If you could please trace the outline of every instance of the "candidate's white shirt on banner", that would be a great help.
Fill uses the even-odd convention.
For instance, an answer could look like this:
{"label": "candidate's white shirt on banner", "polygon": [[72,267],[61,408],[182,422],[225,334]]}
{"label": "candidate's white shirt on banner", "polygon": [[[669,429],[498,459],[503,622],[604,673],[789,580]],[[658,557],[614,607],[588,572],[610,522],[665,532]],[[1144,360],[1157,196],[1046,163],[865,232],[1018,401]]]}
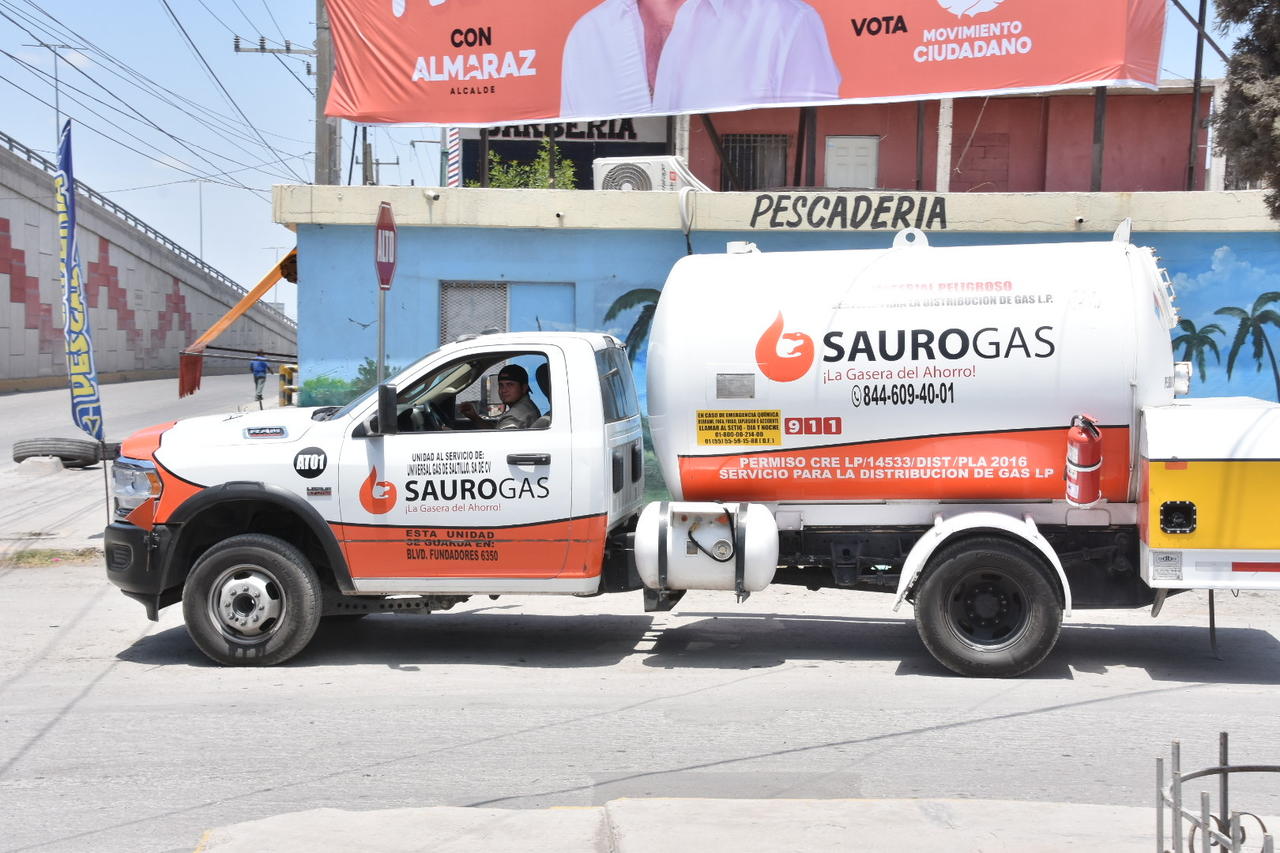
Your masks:
{"label": "candidate's white shirt on banner", "polygon": [[698,111],[716,108],[834,99],[838,96],[840,73],[832,57],[820,14],[802,0],[687,0],[678,11],[660,57],[652,98],[649,91],[644,48],[644,30],[636,0],[605,0],[578,19],[566,42],[563,59],[561,118],[585,118]]}

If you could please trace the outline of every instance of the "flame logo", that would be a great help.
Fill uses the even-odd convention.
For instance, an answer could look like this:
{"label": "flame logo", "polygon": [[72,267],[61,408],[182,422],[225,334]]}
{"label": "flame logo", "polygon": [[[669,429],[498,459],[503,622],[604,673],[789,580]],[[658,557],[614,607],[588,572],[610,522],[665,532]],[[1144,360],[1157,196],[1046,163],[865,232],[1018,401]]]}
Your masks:
{"label": "flame logo", "polygon": [[386,481],[378,481],[378,469],[374,465],[368,477],[362,484],[359,491],[359,500],[362,507],[371,514],[380,515],[389,512],[395,505],[397,494],[394,483]]}
{"label": "flame logo", "polygon": [[984,12],[991,11],[998,7],[1005,0],[938,0],[939,4],[945,9],[960,17],[967,15],[972,17]]}
{"label": "flame logo", "polygon": [[[755,353],[758,366],[766,377],[777,382],[788,382],[796,380],[805,375],[813,364],[815,353],[813,341],[807,334],[793,332],[783,333],[784,321],[783,314],[779,312],[775,321],[765,331],[758,340]],[[783,340],[788,342],[785,353],[779,346]]]}

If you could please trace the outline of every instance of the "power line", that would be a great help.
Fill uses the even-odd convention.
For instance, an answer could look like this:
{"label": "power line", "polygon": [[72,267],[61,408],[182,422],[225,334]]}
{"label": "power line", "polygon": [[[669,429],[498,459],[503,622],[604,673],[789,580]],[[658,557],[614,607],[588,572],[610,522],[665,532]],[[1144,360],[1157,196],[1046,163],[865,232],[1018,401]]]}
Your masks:
{"label": "power line", "polygon": [[[132,115],[68,83],[63,83],[64,86],[105,107],[125,116],[142,122],[177,143],[198,159],[203,159],[195,149],[199,149],[207,155],[220,158],[240,166],[248,166],[246,164],[179,137],[162,128],[127,102],[112,93],[108,92],[127,107]],[[42,75],[48,78],[48,73],[24,61],[7,51],[0,49],[0,53],[34,74]],[[82,102],[72,98],[78,104],[124,132],[128,132]],[[230,173],[210,162],[216,174],[229,177]],[[135,135],[129,134],[135,139],[144,144],[155,146]]]}
{"label": "power line", "polygon": [[288,41],[285,36],[269,5],[266,0],[260,0],[266,10],[268,15],[280,36],[282,41],[287,42]]}
{"label": "power line", "polygon": [[[261,197],[264,201],[269,200],[269,194],[264,190],[260,190],[242,185],[231,184],[194,172],[176,165],[172,162],[172,158],[167,162],[144,152],[120,141],[118,136],[107,133],[82,120],[76,119],[78,125],[126,149],[162,166],[169,168],[198,179],[207,180],[237,189],[244,189]],[[0,75],[0,80],[7,83],[45,106],[52,108],[52,104],[29,91],[5,76]]]}
{"label": "power line", "polygon": [[[67,33],[89,46],[94,54],[104,60],[100,67],[143,93],[180,112],[245,153],[251,153],[229,136],[229,132],[242,123],[236,119],[211,109],[156,82],[134,69],[71,28],[62,24],[32,0],[24,1],[51,21],[52,28],[43,26],[26,13],[5,0],[0,0],[0,4],[47,34],[63,37]],[[300,144],[305,142],[284,135],[266,131],[269,135]],[[261,143],[247,135],[237,133],[238,138],[256,145]],[[22,24],[5,15],[12,22],[30,34]],[[90,76],[90,80],[103,89],[108,88]],[[186,105],[182,107],[167,95]],[[116,67],[123,69],[123,75]]]}
{"label": "power line", "polygon": [[[176,158],[157,148],[150,142],[132,133],[74,98],[67,97],[104,122],[124,135],[151,149],[157,154],[168,159],[168,163],[164,160],[150,157],[138,149],[119,143],[129,150],[143,154],[156,161],[168,165],[175,163],[180,165],[173,167],[187,174],[195,175],[203,179],[222,184],[227,186],[257,192],[261,191],[238,181],[232,182],[220,180],[217,176],[190,170],[197,170],[199,167]],[[21,89],[25,94],[48,106],[48,102],[34,95],[7,78],[0,78]],[[74,117],[77,122],[85,124],[81,118]],[[118,142],[118,137],[108,137]],[[95,132],[100,133],[96,128],[92,128]]]}
{"label": "power line", "polygon": [[[104,195],[136,191],[197,182],[201,181],[208,182],[212,182],[207,178],[189,178],[152,184],[131,187],[127,187],[101,191]],[[256,167],[246,167],[247,168],[233,171],[244,171]],[[306,155],[299,155],[298,159],[303,156],[310,156],[310,152]]]}
{"label": "power line", "polygon": [[272,54],[281,65],[313,98],[315,96],[315,92],[308,87],[302,79],[298,77],[296,73],[291,69],[286,64],[279,54]]}
{"label": "power line", "polygon": [[[0,0],[0,4],[25,20],[32,26],[59,37],[69,37],[63,34],[68,33],[91,48],[93,53],[105,61],[101,67],[118,78],[163,103],[182,112],[184,116],[196,121],[233,144],[223,131],[231,126],[239,126],[244,123],[234,117],[213,110],[154,81],[69,27],[63,24],[32,0],[23,0],[51,21],[52,27],[42,26],[27,13],[17,8],[8,0]],[[185,107],[181,106],[158,93],[164,93],[209,117],[208,121],[192,113]],[[299,144],[307,144],[302,140],[267,131],[268,135]],[[244,141],[259,145],[259,141],[242,134]],[[31,33],[22,24],[9,19],[26,32]],[[95,84],[105,89],[103,85],[95,80]],[[123,74],[111,66],[123,69]]]}
{"label": "power line", "polygon": [[220,80],[194,42],[187,31],[170,6],[168,0],[159,0],[166,11],[208,73],[230,104],[258,137],[262,144],[275,154],[281,163],[288,170],[296,177],[299,183],[307,183],[304,179],[285,162],[283,158],[257,130]]}

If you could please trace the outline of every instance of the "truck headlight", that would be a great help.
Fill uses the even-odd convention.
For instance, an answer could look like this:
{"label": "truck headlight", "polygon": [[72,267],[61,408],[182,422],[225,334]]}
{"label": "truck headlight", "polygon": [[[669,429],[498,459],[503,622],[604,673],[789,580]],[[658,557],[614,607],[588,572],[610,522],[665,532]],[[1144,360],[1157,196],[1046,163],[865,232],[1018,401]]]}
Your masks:
{"label": "truck headlight", "polygon": [[163,485],[152,462],[121,457],[112,463],[112,486],[115,502],[115,516],[120,519],[125,517],[149,498],[159,497]]}

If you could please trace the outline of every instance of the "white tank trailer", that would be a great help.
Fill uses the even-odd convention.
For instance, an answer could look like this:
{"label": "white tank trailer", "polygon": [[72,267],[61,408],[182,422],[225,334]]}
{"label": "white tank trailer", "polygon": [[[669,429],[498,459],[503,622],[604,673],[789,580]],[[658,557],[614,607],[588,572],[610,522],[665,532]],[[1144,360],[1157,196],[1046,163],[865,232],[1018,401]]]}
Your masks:
{"label": "white tank trailer", "polygon": [[[1169,590],[1280,587],[1280,529],[1270,511],[1280,490],[1280,405],[1247,398],[1174,400],[1189,387],[1190,365],[1174,363],[1169,332],[1177,323],[1171,284],[1151,250],[1130,245],[1127,221],[1110,241],[935,248],[922,231],[902,231],[887,250],[761,253],[750,243],[730,244],[727,254],[687,256],[673,267],[656,310],[649,346],[648,397],[653,443],[673,501],[646,507],[636,531],[636,564],[643,581],[669,607],[682,589],[732,589],[742,596],[774,582],[892,592],[913,604],[920,637],[941,664],[969,675],[1015,676],[1036,666],[1054,647],[1063,616],[1074,608],[1159,607]],[[1067,501],[1068,443],[1074,459],[1102,457],[1096,465],[1071,467],[1072,501]]]}

